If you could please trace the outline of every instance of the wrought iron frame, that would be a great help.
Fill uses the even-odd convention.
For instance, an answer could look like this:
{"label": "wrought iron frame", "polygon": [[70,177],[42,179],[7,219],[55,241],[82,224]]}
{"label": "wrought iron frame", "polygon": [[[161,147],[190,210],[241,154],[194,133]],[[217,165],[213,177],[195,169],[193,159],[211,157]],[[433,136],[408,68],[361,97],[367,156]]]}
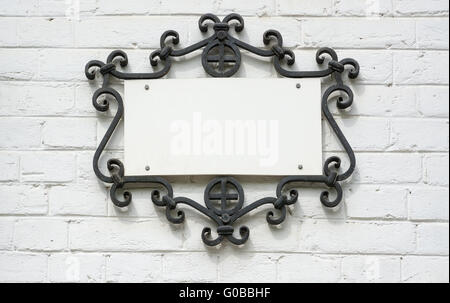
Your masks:
{"label": "wrought iron frame", "polygon": [[[340,183],[350,177],[355,170],[356,162],[353,150],[338,126],[329,109],[328,104],[331,99],[337,99],[337,108],[346,109],[352,105],[354,97],[352,91],[343,81],[343,75],[347,75],[351,80],[357,78],[359,71],[359,64],[353,59],[348,58],[339,60],[335,51],[329,48],[320,48],[316,54],[316,62],[321,65],[326,64],[327,68],[316,71],[295,71],[283,68],[284,60],[289,66],[295,63],[295,57],[293,51],[283,47],[283,37],[277,30],[268,30],[263,35],[263,43],[269,47],[264,49],[255,47],[230,35],[229,30],[232,25],[238,34],[244,29],[244,20],[239,14],[231,14],[221,20],[214,14],[204,14],[198,21],[200,31],[206,33],[211,22],[215,34],[199,42],[182,49],[174,48],[179,42],[179,35],[176,31],[170,30],[163,33],[160,40],[161,48],[150,54],[150,64],[155,68],[161,61],[163,68],[151,73],[126,73],[117,69],[117,63],[124,68],[128,63],[127,53],[117,49],[108,56],[106,63],[96,60],[88,62],[85,68],[86,77],[93,81],[98,73],[103,76],[103,84],[93,95],[93,105],[97,111],[104,112],[109,109],[109,101],[101,96],[111,96],[118,104],[118,109],[110,125],[96,151],[93,160],[93,168],[96,175],[100,180],[111,185],[110,192],[111,199],[115,206],[122,208],[128,206],[132,200],[132,194],[128,191],[124,191],[122,200],[118,198],[118,191],[123,190],[126,185],[145,184],[157,185],[163,188],[164,194],[159,190],[152,190],[151,199],[156,206],[165,207],[166,219],[175,224],[181,224],[185,218],[184,212],[176,207],[180,204],[188,205],[209,218],[217,224],[217,238],[212,238],[211,227],[205,227],[201,235],[203,242],[209,246],[216,246],[226,238],[233,244],[242,245],[248,240],[250,232],[248,227],[244,226],[239,227],[240,238],[235,237],[233,224],[242,217],[262,205],[270,204],[279,212],[277,217],[272,210],[268,212],[266,218],[270,225],[279,225],[286,219],[286,207],[298,201],[298,190],[291,190],[286,194],[283,187],[293,182],[310,183],[320,183],[336,191],[336,199],[330,200],[328,190],[323,191],[320,196],[321,203],[328,208],[333,208],[339,205],[343,197],[343,191]],[[240,183],[234,177],[218,177],[209,182],[204,193],[204,200],[206,207],[186,197],[174,197],[173,187],[165,178],[157,176],[126,176],[123,163],[117,159],[110,159],[107,163],[108,175],[103,174],[99,167],[99,159],[124,114],[124,103],[120,94],[109,86],[111,77],[125,80],[138,79],[160,79],[169,72],[172,64],[171,57],[181,57],[203,48],[201,59],[205,71],[213,77],[230,77],[238,71],[241,63],[241,49],[263,57],[273,57],[273,63],[276,70],[280,75],[290,78],[318,78],[333,76],[336,83],[330,86],[323,94],[321,105],[323,115],[343,147],[350,161],[349,167],[343,172],[340,171],[341,159],[336,156],[329,157],[324,163],[322,175],[309,175],[287,176],[279,180],[274,197],[260,199],[244,207],[244,192]],[[334,92],[339,92],[341,97],[331,98]],[[226,207],[230,200],[235,202],[232,208]],[[219,207],[212,201],[221,201]]]}

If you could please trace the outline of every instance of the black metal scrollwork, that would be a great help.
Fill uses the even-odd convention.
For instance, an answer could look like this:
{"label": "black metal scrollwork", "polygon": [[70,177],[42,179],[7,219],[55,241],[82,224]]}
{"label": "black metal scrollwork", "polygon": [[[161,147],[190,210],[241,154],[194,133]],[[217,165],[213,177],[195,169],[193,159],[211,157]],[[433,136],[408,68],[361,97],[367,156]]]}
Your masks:
{"label": "black metal scrollwork", "polygon": [[[232,26],[239,34],[244,28],[244,20],[239,14],[230,14],[221,21],[218,17],[212,14],[204,14],[199,21],[199,31],[206,33],[210,22],[215,33],[204,40],[183,49],[174,48],[179,42],[179,35],[176,31],[170,30],[163,33],[160,42],[160,49],[153,52],[150,56],[150,64],[156,67],[161,60],[163,67],[157,71],[149,73],[127,73],[117,70],[117,62],[122,68],[128,64],[128,58],[125,52],[118,50],[114,51],[108,56],[106,63],[96,60],[88,62],[85,68],[86,77],[90,80],[94,80],[97,72],[103,76],[103,85],[93,94],[93,105],[100,113],[109,110],[109,101],[100,97],[107,95],[119,104],[113,120],[95,153],[93,161],[94,172],[101,181],[111,184],[110,193],[112,202],[118,207],[126,207],[131,203],[132,194],[126,190],[122,194],[123,198],[119,198],[117,191],[124,189],[126,185],[141,184],[150,184],[159,185],[165,191],[155,190],[151,193],[151,199],[156,206],[165,207],[167,220],[175,224],[181,224],[185,218],[184,211],[177,208],[179,204],[190,206],[211,219],[217,226],[217,238],[212,239],[212,231],[210,227],[204,227],[201,237],[204,243],[209,246],[215,246],[221,243],[225,238],[233,244],[242,245],[248,240],[250,232],[248,227],[242,225],[239,229],[240,238],[234,236],[234,223],[240,218],[262,205],[271,204],[280,215],[276,217],[274,211],[268,211],[266,218],[270,225],[280,225],[286,218],[286,207],[298,202],[298,190],[291,190],[286,194],[283,189],[292,182],[311,183],[320,183],[336,191],[336,198],[331,202],[328,191],[323,191],[320,196],[320,201],[325,207],[332,208],[339,205],[343,197],[341,182],[349,178],[355,170],[356,162],[353,150],[338,126],[327,105],[336,91],[342,96],[337,98],[337,108],[346,109],[352,105],[354,97],[352,91],[343,81],[344,71],[351,80],[357,78],[359,71],[359,64],[350,58],[339,60],[335,51],[329,48],[322,48],[317,51],[316,62],[320,65],[326,64],[326,68],[318,71],[293,71],[283,67],[284,60],[289,65],[295,64],[295,56],[292,51],[283,47],[283,38],[277,30],[268,30],[263,35],[263,42],[269,48],[263,49],[252,46],[230,35],[229,31]],[[111,76],[120,79],[155,79],[163,77],[169,72],[172,63],[171,58],[183,56],[203,48],[201,59],[205,72],[214,77],[230,77],[238,71],[241,63],[241,49],[263,57],[273,57],[273,63],[276,70],[280,75],[290,78],[317,78],[333,76],[336,83],[326,90],[322,98],[322,112],[344,149],[350,161],[349,167],[342,173],[341,168],[341,158],[333,156],[325,160],[322,175],[298,176],[288,176],[281,179],[276,189],[275,196],[258,200],[244,207],[244,191],[239,182],[233,177],[219,177],[212,180],[205,189],[204,200],[206,207],[186,197],[174,197],[172,186],[165,178],[153,176],[126,176],[123,163],[117,159],[110,159],[107,164],[109,175],[103,174],[99,167],[99,159],[123,116],[124,104],[121,95],[109,86]],[[170,37],[172,43],[167,43]]]}

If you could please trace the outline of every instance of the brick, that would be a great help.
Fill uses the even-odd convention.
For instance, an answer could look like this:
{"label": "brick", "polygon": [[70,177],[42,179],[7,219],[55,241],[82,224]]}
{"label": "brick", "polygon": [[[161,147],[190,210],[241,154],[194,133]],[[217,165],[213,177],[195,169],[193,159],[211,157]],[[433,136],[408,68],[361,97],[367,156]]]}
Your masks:
{"label": "brick", "polygon": [[20,253],[16,252],[12,253],[0,252],[0,281],[5,282],[45,282],[47,271],[47,256],[44,254],[38,254]]}
{"label": "brick", "polygon": [[273,15],[275,10],[275,4],[273,0],[262,0],[257,2],[253,1],[228,0],[227,1],[220,0],[222,1],[215,1],[215,10],[218,14],[222,15],[226,15],[230,13],[238,13],[242,15],[249,15],[266,16]]}
{"label": "brick", "polygon": [[[186,60],[182,62],[181,61],[177,62],[177,67],[170,70],[167,77],[176,79],[181,78],[204,78],[209,76],[205,71],[200,63],[200,58],[196,58],[191,60]],[[204,39],[203,35],[197,39],[191,36],[198,34],[199,31],[197,26],[197,30],[194,32],[195,34],[190,33],[190,41],[194,41],[197,42]]]}
{"label": "brick", "polygon": [[67,230],[68,225],[66,221],[47,219],[19,219],[15,225],[14,246],[19,250],[49,251],[62,250],[67,248]]}
{"label": "brick", "polygon": [[299,2],[294,0],[277,0],[276,3],[277,13],[280,15],[286,15],[290,16],[294,15],[303,16],[327,16],[331,14],[332,8],[332,0],[322,0],[316,1],[308,0]]}
{"label": "brick", "polygon": [[[94,151],[86,151],[84,152],[78,153],[77,158],[77,178],[78,182],[91,185],[98,185],[98,179],[95,174],[93,169],[93,165]],[[108,176],[110,175],[107,169],[107,161],[110,159],[123,159],[123,152],[105,152],[100,156],[99,163],[99,167],[102,173]]]}
{"label": "brick", "polygon": [[17,181],[19,178],[19,156],[17,155],[7,153],[5,154],[0,154],[0,181]]}
{"label": "brick", "polygon": [[449,117],[449,88],[436,86],[437,87],[422,87],[418,89],[418,107],[421,114],[428,117]]}
{"label": "brick", "polygon": [[[202,231],[205,227],[209,227],[212,229],[213,237],[218,236],[215,232],[215,226],[213,222],[211,222],[209,218],[199,215],[197,211],[189,207],[184,207],[180,206],[179,209],[182,209],[185,213],[186,218],[183,224],[182,229],[177,228],[177,235],[184,239],[181,248],[186,251],[204,251],[206,246],[201,239],[201,235]],[[165,212],[164,208],[155,207],[155,212],[158,216],[156,220],[160,220],[160,216]],[[203,205],[203,200],[197,199],[198,195],[188,195],[190,199],[194,199]],[[180,193],[178,195],[182,196],[184,194]]]}
{"label": "brick", "polygon": [[[196,21],[188,19],[184,17],[170,17],[169,21],[166,17],[161,17],[122,17],[118,23],[115,18],[109,17],[84,18],[75,25],[75,41],[77,47],[126,48],[160,48],[160,37],[167,29],[168,21],[170,25],[170,29],[175,30],[180,34],[180,45],[183,45],[188,37],[186,24]],[[142,28],[151,28],[151,31],[142,31]],[[93,32],[92,28],[97,28]]]}
{"label": "brick", "polygon": [[405,256],[402,261],[402,278],[403,282],[416,283],[449,283],[449,257],[437,257],[415,256]]}
{"label": "brick", "polygon": [[417,228],[417,253],[421,254],[438,255],[449,255],[449,223],[422,223]]}
{"label": "brick", "polygon": [[[392,60],[393,55],[390,51],[382,50],[352,50],[348,49],[338,51],[337,54],[339,58],[352,58],[359,62],[360,66],[360,73],[357,79],[353,83],[356,85],[363,85],[364,89],[370,87],[366,84],[390,85],[393,81]],[[323,70],[327,65],[326,61],[322,66],[318,65],[315,59],[316,54],[316,50],[294,50],[296,61],[292,67],[284,67],[288,70],[298,70],[302,71],[311,70]],[[331,85],[325,81],[324,86],[327,88]],[[326,60],[330,60],[328,56],[325,56]],[[350,85],[353,82],[349,82]],[[374,106],[371,101],[372,106]]]}
{"label": "brick", "polygon": [[70,236],[70,248],[85,251],[150,251],[173,250],[180,249],[182,242],[181,236],[182,234],[181,227],[173,227],[164,220],[156,219],[123,219],[119,220],[111,218],[112,219],[86,219],[77,221],[70,224],[69,232]]}
{"label": "brick", "polygon": [[414,87],[409,87],[370,85],[360,85],[355,83],[351,88],[354,94],[354,102],[349,111],[338,111],[334,105],[330,107],[334,114],[345,116],[374,116],[397,117],[410,117],[419,116],[419,112],[416,108],[416,91]]}
{"label": "brick", "polygon": [[[264,251],[268,252],[277,251],[289,251],[296,250],[299,244],[299,240],[298,233],[299,235],[298,225],[293,218],[288,217],[284,223],[279,226],[273,226],[268,224],[266,220],[267,211],[268,212],[272,210],[277,218],[279,213],[271,207],[265,211],[261,211],[261,214],[255,213],[246,218],[245,225],[249,227],[250,231],[250,236],[249,243],[245,244],[245,249],[256,251]],[[236,237],[239,237],[238,229],[239,225],[235,226],[236,232]]]}
{"label": "brick", "polygon": [[336,253],[388,253],[403,254],[411,252],[415,249],[415,228],[413,224],[407,223],[344,222],[340,221],[322,221],[308,220],[303,222],[300,227],[300,251]]}
{"label": "brick", "polygon": [[0,208],[0,214],[34,215],[38,215],[47,214],[48,205],[47,198],[47,192],[44,186],[36,185],[0,185],[0,199],[2,202]]}
{"label": "brick", "polygon": [[375,153],[361,153],[356,155],[357,164],[357,168],[353,177],[352,178],[353,182],[360,183],[416,183],[420,181],[422,177],[422,162],[420,154],[406,153],[407,154],[399,153],[398,154],[392,153],[377,154]]}
{"label": "brick", "polygon": [[239,70],[235,75],[236,77],[241,78],[266,78],[273,77],[273,66],[264,64],[260,64],[260,62],[256,58],[249,56],[248,57],[246,61],[245,59],[246,62],[242,64],[240,69]]}
{"label": "brick", "polygon": [[448,66],[448,52],[436,51],[404,51],[402,52],[394,53],[394,82],[397,84],[407,84],[411,85],[422,84],[449,84],[449,70],[441,67],[444,66]]}
{"label": "brick", "polygon": [[35,152],[22,155],[21,158],[21,175],[22,181],[29,182],[68,182],[74,180],[75,176],[76,160],[73,154],[56,152],[54,153],[39,153]]}
{"label": "brick", "polygon": [[277,266],[277,282],[286,283],[329,283],[338,282],[340,277],[340,261],[339,257],[329,256],[295,254],[290,254],[288,255],[284,255],[279,258]]}
{"label": "brick", "polygon": [[8,0],[0,0],[0,15],[5,16],[24,16],[37,12],[39,8],[39,0],[19,0],[15,1],[14,5],[11,5],[11,2]]}
{"label": "brick", "polygon": [[76,215],[99,216],[105,216],[107,212],[107,195],[105,187],[99,184],[100,185],[82,185],[56,186],[52,187],[49,194],[49,199],[50,205],[49,207],[51,215]]}
{"label": "brick", "polygon": [[[330,46],[336,48],[410,48],[415,46],[415,22],[408,20],[384,19],[375,20],[355,19],[330,19],[328,20],[318,19],[307,20],[302,23],[303,41],[306,47],[319,47]],[[327,30],[322,29],[327,28]]]}
{"label": "brick", "polygon": [[65,114],[70,115],[74,104],[74,89],[66,84],[49,83],[29,84],[25,82],[4,82],[0,84],[0,115],[20,116],[39,115],[56,115]]}
{"label": "brick", "polygon": [[79,254],[59,253],[50,255],[48,262],[48,273],[49,281],[58,283],[65,282],[79,282],[84,283],[101,282],[105,282],[105,257],[100,254]]}
{"label": "brick", "polygon": [[[150,14],[154,14],[156,10],[156,12],[160,14],[173,14],[182,15],[193,14],[202,15],[208,12],[217,12],[216,1],[194,0],[190,1],[188,5],[180,5],[180,2],[177,0],[160,0],[158,4],[151,8]],[[246,12],[240,11],[244,14]]]}
{"label": "brick", "polygon": [[449,165],[449,157],[448,153],[444,155],[437,154],[427,155],[424,158],[424,177],[425,183],[430,185],[434,185],[449,186],[449,173],[448,169]]}
{"label": "brick", "polygon": [[96,133],[97,123],[95,119],[67,118],[62,119],[58,118],[53,119],[47,119],[44,124],[43,128],[42,143],[45,147],[54,148],[62,147],[63,148],[92,148],[96,147],[96,143],[97,137]]}
{"label": "brick", "polygon": [[[341,117],[336,119],[338,125],[355,151],[363,151],[367,150],[376,151],[381,151],[385,149],[389,146],[390,136],[390,122],[388,119],[357,117]],[[334,132],[326,121],[324,121],[323,131],[325,138],[324,150],[329,151],[338,151],[343,149]],[[377,136],[361,136],[362,133],[368,134],[377,133]]]}
{"label": "brick", "polygon": [[162,263],[162,258],[161,254],[129,253],[131,254],[112,254],[106,258],[106,280],[109,282],[128,282],[126,283],[135,282],[161,282],[162,275],[162,271],[161,267]]}
{"label": "brick", "polygon": [[409,213],[409,219],[422,221],[427,220],[449,220],[449,192],[448,188],[421,187],[417,187],[412,189],[408,197]]}
{"label": "brick", "polygon": [[9,47],[16,46],[18,45],[17,30],[17,19],[13,18],[1,18],[0,21],[0,46],[5,47]]}
{"label": "brick", "polygon": [[105,51],[78,49],[46,49],[46,51],[41,53],[39,57],[39,64],[40,66],[39,73],[36,77],[41,80],[62,81],[75,81],[79,80],[86,81],[86,77],[83,71],[86,64],[91,60],[97,59],[105,61],[109,51]]}
{"label": "brick", "polygon": [[391,121],[392,131],[391,144],[390,150],[409,151],[446,151],[449,147],[449,126],[448,121],[441,120],[415,119],[396,119]]}
{"label": "brick", "polygon": [[353,283],[397,283],[401,281],[401,272],[400,257],[380,256],[347,256],[342,259],[342,278],[344,282]]}
{"label": "brick", "polygon": [[440,49],[449,50],[449,40],[448,36],[449,28],[448,18],[445,19],[426,19],[417,21],[417,46],[422,49],[428,49],[426,48],[435,49]]}
{"label": "brick", "polygon": [[27,18],[19,21],[17,27],[18,45],[29,47],[56,47],[60,46],[67,47],[73,46],[74,42],[73,25],[67,18]]}
{"label": "brick", "polygon": [[358,50],[346,50],[345,52],[343,51],[338,54],[340,58],[346,58],[348,57],[357,60],[360,65],[360,74],[357,79],[358,84],[383,84],[390,85],[393,81],[393,73],[392,68],[393,60],[393,56],[391,52],[383,50],[374,50],[370,51],[364,50],[356,51]]}
{"label": "brick", "polygon": [[[207,253],[180,253],[176,254],[163,254],[163,281],[170,283],[179,283],[194,282],[201,283],[216,282],[217,278],[217,271],[218,255]],[[201,271],[198,270],[200,263],[201,265]]]}
{"label": "brick", "polygon": [[7,130],[0,133],[0,148],[10,148],[8,149],[21,148],[26,149],[31,148],[35,148],[40,147],[41,141],[40,143],[41,131],[43,121],[38,119],[6,118],[2,118],[0,121],[0,129]]}
{"label": "brick", "polygon": [[380,16],[390,16],[392,13],[392,4],[391,0],[370,0],[366,1],[354,0],[336,0],[334,3],[334,15],[343,16],[359,16],[363,17]]}
{"label": "brick", "polygon": [[371,218],[394,219],[407,219],[407,202],[406,198],[407,194],[407,189],[401,186],[390,186],[356,185],[349,185],[344,194],[346,209],[348,218]]}
{"label": "brick", "polygon": [[[93,164],[94,152],[90,151],[86,151],[77,154],[77,178],[78,182],[85,183],[89,183],[94,182],[98,180],[94,172],[93,168]],[[104,166],[102,166],[102,170],[105,174],[107,170],[106,167],[106,160],[102,162],[100,163],[104,164]],[[103,171],[103,167],[106,168]],[[101,157],[102,159],[105,157]]]}
{"label": "brick", "polygon": [[39,64],[38,60],[39,56],[39,52],[35,50],[6,48],[8,49],[0,49],[0,64],[2,68],[0,72],[0,80],[30,80],[37,77],[38,70]]}
{"label": "brick", "polygon": [[[94,108],[92,98],[95,92],[99,87],[90,83],[79,83],[75,88],[75,105],[73,109],[75,111],[82,116],[89,116],[96,117],[100,113]],[[110,107],[116,103],[117,102],[110,102]],[[104,112],[100,115],[106,115]],[[123,89],[121,93],[123,96]]]}
{"label": "brick", "polygon": [[64,16],[70,20],[79,20],[81,15],[90,15],[95,12],[97,7],[96,0],[82,0],[78,1],[72,0],[65,1],[55,0],[39,0],[39,8],[38,15],[51,16]]}
{"label": "brick", "polygon": [[11,250],[12,248],[14,231],[14,227],[15,221],[11,219],[5,218],[0,218],[0,249],[3,250]]}
{"label": "brick", "polygon": [[[299,198],[298,202],[291,207],[292,211],[292,216],[296,218],[291,220],[288,216],[288,220],[283,228],[289,229],[288,225],[295,224],[297,218],[328,219],[346,219],[346,212],[344,207],[338,207],[331,209],[324,207],[320,201],[320,195],[323,190],[320,188],[313,188],[301,187],[298,188],[299,194]],[[284,190],[288,190],[291,188],[287,185]],[[271,196],[274,194],[269,192],[266,196]],[[279,241],[279,239],[276,235],[274,241]],[[272,187],[276,188],[276,183]],[[261,235],[262,239],[266,236]],[[293,230],[291,232],[293,233],[297,230]],[[298,240],[296,237],[295,239],[297,242]],[[270,245],[269,243],[266,244]]]}
{"label": "brick", "polygon": [[393,3],[394,7],[394,11],[397,15],[410,16],[425,16],[444,15],[448,16],[449,4],[447,0],[433,0],[424,2],[420,0],[394,0]]}
{"label": "brick", "polygon": [[[127,15],[131,14],[136,15],[159,14],[160,10],[161,0],[138,0],[127,2],[129,3],[118,0],[98,0],[96,14],[101,15]],[[185,8],[184,4],[182,7]]]}
{"label": "brick", "polygon": [[222,283],[232,282],[235,283],[247,283],[251,281],[254,283],[263,283],[276,282],[276,267],[277,257],[270,254],[237,254],[233,252],[229,252],[228,254],[222,254],[219,259],[218,276],[218,281]]}
{"label": "brick", "polygon": [[[108,143],[107,147],[105,147],[109,150],[113,150],[118,149],[123,150],[124,146],[124,124],[122,121],[117,127]],[[97,136],[99,143],[102,140],[110,125],[111,125],[112,119],[98,119]]]}

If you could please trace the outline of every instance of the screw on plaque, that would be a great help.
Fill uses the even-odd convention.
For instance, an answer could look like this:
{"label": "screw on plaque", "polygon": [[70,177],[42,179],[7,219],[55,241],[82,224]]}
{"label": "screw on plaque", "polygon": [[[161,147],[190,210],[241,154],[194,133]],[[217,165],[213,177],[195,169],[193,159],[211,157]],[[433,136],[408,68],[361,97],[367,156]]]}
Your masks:
{"label": "screw on plaque", "polygon": [[149,85],[147,83],[145,86],[145,90],[149,90]]}

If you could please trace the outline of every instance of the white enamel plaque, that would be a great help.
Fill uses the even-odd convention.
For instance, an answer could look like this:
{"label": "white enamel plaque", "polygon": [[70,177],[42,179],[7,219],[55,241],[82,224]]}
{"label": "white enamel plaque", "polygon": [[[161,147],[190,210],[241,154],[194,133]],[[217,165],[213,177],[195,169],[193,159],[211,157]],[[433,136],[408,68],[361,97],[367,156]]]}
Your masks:
{"label": "white enamel plaque", "polygon": [[126,175],[273,175],[277,176],[300,175],[322,175],[321,85],[320,79],[277,79],[210,78],[206,79],[125,80],[124,108],[124,146]]}

